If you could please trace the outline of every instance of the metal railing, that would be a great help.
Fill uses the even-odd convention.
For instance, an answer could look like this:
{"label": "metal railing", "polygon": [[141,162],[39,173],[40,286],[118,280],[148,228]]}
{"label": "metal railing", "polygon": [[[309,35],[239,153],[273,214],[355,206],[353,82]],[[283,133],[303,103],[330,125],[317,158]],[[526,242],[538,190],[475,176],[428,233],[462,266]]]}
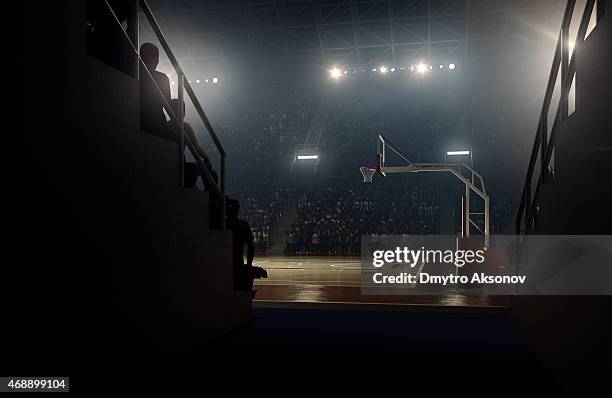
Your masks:
{"label": "metal railing", "polygon": [[[197,152],[195,144],[185,134],[183,125],[184,111],[182,106],[178,106],[178,114],[174,112],[170,104],[165,98],[161,89],[157,84],[152,74],[140,56],[138,43],[134,43],[126,32],[125,37],[138,60],[139,65],[145,72],[158,91],[162,101],[162,106],[170,118],[170,124],[175,129],[178,137],[179,169],[179,180],[182,187],[184,183],[184,159],[185,147],[187,147],[199,168],[206,187],[211,190],[218,196],[221,203],[221,211],[224,212],[225,189],[225,162],[226,154],[223,147],[207,117],[190,84],[166,40],[146,0],[137,0],[138,6],[146,17],[177,75],[178,95],[178,103],[183,104],[185,91],[192,102],[196,111],[214,144],[220,157],[220,172],[218,182],[216,182]],[[121,22],[108,2],[104,0],[107,9],[116,21],[120,27]],[[225,221],[223,216],[221,223],[222,227]]]}
{"label": "metal railing", "polygon": [[[568,103],[569,95],[576,72],[576,58],[577,50],[584,41],[596,0],[587,0],[583,11],[570,59],[570,46],[569,33],[576,2],[575,0],[568,0],[564,13],[551,68],[536,132],[516,220],[515,229],[516,234],[525,234],[534,224],[536,215],[539,209],[539,202],[540,186],[550,180],[552,175],[550,165],[555,145],[555,135],[559,126],[568,116]],[[548,117],[558,76],[560,80],[560,96],[555,115],[554,121],[549,135],[548,128]],[[600,20],[604,14],[605,0],[597,0],[597,19]],[[541,172],[535,181],[535,189],[533,189],[535,171],[538,166]],[[536,161],[540,156],[540,164]]]}

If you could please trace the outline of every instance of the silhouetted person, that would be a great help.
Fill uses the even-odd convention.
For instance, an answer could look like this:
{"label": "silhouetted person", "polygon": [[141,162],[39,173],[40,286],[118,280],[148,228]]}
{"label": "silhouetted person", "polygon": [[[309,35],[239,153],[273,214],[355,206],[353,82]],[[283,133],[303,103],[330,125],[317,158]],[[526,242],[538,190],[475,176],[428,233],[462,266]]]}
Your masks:
{"label": "silhouetted person", "polygon": [[153,80],[145,68],[141,64],[140,69],[140,96],[141,118],[141,129],[171,139],[176,139],[176,135],[167,129],[166,122],[166,117],[164,113],[164,103],[162,96],[169,103],[171,99],[170,82],[168,76],[163,73],[156,70],[159,63],[159,50],[153,43],[144,43],[140,48],[140,56],[153,78]]}
{"label": "silhouetted person", "polygon": [[[199,145],[195,131],[189,123],[184,121],[183,123],[183,127],[185,134],[190,141],[194,144],[197,154],[208,170],[216,185],[217,181],[217,174],[213,168],[209,158],[203,148]],[[191,188],[195,187],[197,179],[202,173],[196,163],[185,161],[184,174],[185,188]],[[171,106],[174,114],[178,116],[179,107],[179,103],[178,99],[171,99]],[[168,129],[177,128],[177,126],[173,126],[172,120],[168,124]],[[208,182],[203,179],[206,190],[207,188]],[[183,102],[183,116],[185,113],[185,105]]]}
{"label": "silhouetted person", "polygon": [[[226,213],[227,217],[226,224],[226,228],[232,231],[233,241],[233,250],[232,248],[233,262],[234,289],[252,291],[253,283],[254,278],[267,278],[267,272],[262,268],[252,266],[255,252],[255,247],[253,241],[253,235],[249,224],[245,221],[238,218],[240,207],[239,201],[229,198],[226,202]],[[244,265],[243,254],[245,244],[247,247],[247,261]]]}

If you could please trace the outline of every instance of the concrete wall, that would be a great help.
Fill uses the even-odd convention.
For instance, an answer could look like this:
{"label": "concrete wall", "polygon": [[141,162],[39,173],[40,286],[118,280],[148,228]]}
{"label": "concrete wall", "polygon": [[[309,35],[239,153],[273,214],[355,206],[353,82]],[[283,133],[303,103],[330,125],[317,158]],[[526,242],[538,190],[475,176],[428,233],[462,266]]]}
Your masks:
{"label": "concrete wall", "polygon": [[[576,82],[576,111],[560,126],[556,141],[555,178],[543,186],[541,207],[535,234],[612,234],[612,192],[610,171],[612,167],[612,131],[610,107],[612,100],[612,77],[610,73],[612,40],[610,14],[609,9],[606,17],[595,29],[578,52]],[[574,396],[591,396],[607,389],[608,377],[606,370],[609,359],[612,318],[612,300],[607,296],[556,296],[552,297],[516,297],[512,306],[515,320],[529,344],[566,389]]]}

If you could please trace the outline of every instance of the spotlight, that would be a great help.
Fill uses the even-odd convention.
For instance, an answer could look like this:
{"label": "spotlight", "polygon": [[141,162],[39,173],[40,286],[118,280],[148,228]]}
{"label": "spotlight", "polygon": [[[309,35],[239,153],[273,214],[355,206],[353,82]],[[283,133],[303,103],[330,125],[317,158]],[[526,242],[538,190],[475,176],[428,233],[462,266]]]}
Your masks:
{"label": "spotlight", "polygon": [[449,69],[452,70],[453,70],[457,67],[456,66],[454,63],[450,63],[449,65]]}
{"label": "spotlight", "polygon": [[218,79],[217,77],[213,77],[212,82],[213,84],[217,84],[219,80]]}
{"label": "spotlight", "polygon": [[427,70],[427,65],[420,63],[417,67],[417,71],[422,74],[424,74]]}
{"label": "spotlight", "polygon": [[377,72],[377,70],[378,69],[374,68],[373,67],[372,72]]}
{"label": "spotlight", "polygon": [[396,68],[394,67],[393,66],[390,70],[391,72],[395,72]]}
{"label": "spotlight", "polygon": [[337,68],[333,68],[330,72],[330,77],[333,78],[338,79],[341,75],[341,71]]}
{"label": "spotlight", "polygon": [[411,66],[410,67],[410,71],[411,73],[415,71],[415,66],[413,65]]}
{"label": "spotlight", "polygon": [[172,81],[171,84],[174,85],[177,83],[174,81]]}
{"label": "spotlight", "polygon": [[344,75],[347,75],[348,73],[348,71],[346,70],[344,70]]}
{"label": "spotlight", "polygon": [[388,68],[385,66],[381,66],[380,69],[380,73],[385,74],[388,72]]}
{"label": "spotlight", "polygon": [[200,84],[200,80],[198,78],[196,81],[197,84]]}
{"label": "spotlight", "polygon": [[209,79],[207,77],[205,80],[206,85],[207,84],[209,83]]}
{"label": "spotlight", "polygon": [[471,152],[468,150],[459,150],[455,151],[447,151],[446,155],[447,154],[449,156],[457,156],[466,155],[470,155]]}
{"label": "spotlight", "polygon": [[313,160],[318,159],[318,155],[314,154],[315,155],[298,155],[297,158],[299,160]]}
{"label": "spotlight", "polygon": [[444,68],[444,65],[442,64],[440,64],[439,68],[442,69]]}

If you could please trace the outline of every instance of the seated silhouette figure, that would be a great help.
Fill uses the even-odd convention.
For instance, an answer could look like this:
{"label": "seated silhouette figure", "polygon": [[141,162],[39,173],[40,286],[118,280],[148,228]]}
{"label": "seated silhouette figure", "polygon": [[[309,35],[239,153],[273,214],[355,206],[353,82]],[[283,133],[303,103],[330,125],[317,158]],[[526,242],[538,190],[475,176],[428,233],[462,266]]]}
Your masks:
{"label": "seated silhouette figure", "polygon": [[[197,155],[207,168],[215,184],[217,183],[217,174],[213,168],[210,160],[208,156],[197,140],[196,132],[189,123],[184,121],[183,124],[183,129],[187,139],[188,139],[194,144],[197,154]],[[201,171],[196,163],[185,161],[184,174],[185,188],[194,188],[198,177],[201,175]],[[174,114],[178,116],[179,110],[179,99],[172,99],[170,103]],[[168,125],[168,129],[177,129],[173,122],[169,120]],[[204,186],[208,191],[208,183],[203,177]],[[185,115],[185,104],[183,101],[183,115]]]}
{"label": "seated silhouette figure", "polygon": [[[232,252],[233,260],[234,290],[242,290],[251,291],[254,297],[253,284],[254,278],[267,278],[267,271],[260,267],[255,267],[252,265],[255,253],[255,246],[253,242],[253,235],[249,224],[245,221],[238,218],[240,209],[240,204],[238,200],[232,199],[227,199],[226,204],[226,228],[232,231],[233,241],[233,248]],[[244,265],[243,253],[245,244],[247,247],[247,263]]]}
{"label": "seated silhouette figure", "polygon": [[176,134],[167,128],[166,123],[167,121],[164,112],[164,98],[169,104],[171,100],[170,82],[168,76],[163,73],[155,70],[159,63],[159,50],[153,43],[144,43],[140,48],[140,56],[147,69],[140,64],[140,89],[141,129],[148,132],[156,134],[169,139],[176,140]]}

